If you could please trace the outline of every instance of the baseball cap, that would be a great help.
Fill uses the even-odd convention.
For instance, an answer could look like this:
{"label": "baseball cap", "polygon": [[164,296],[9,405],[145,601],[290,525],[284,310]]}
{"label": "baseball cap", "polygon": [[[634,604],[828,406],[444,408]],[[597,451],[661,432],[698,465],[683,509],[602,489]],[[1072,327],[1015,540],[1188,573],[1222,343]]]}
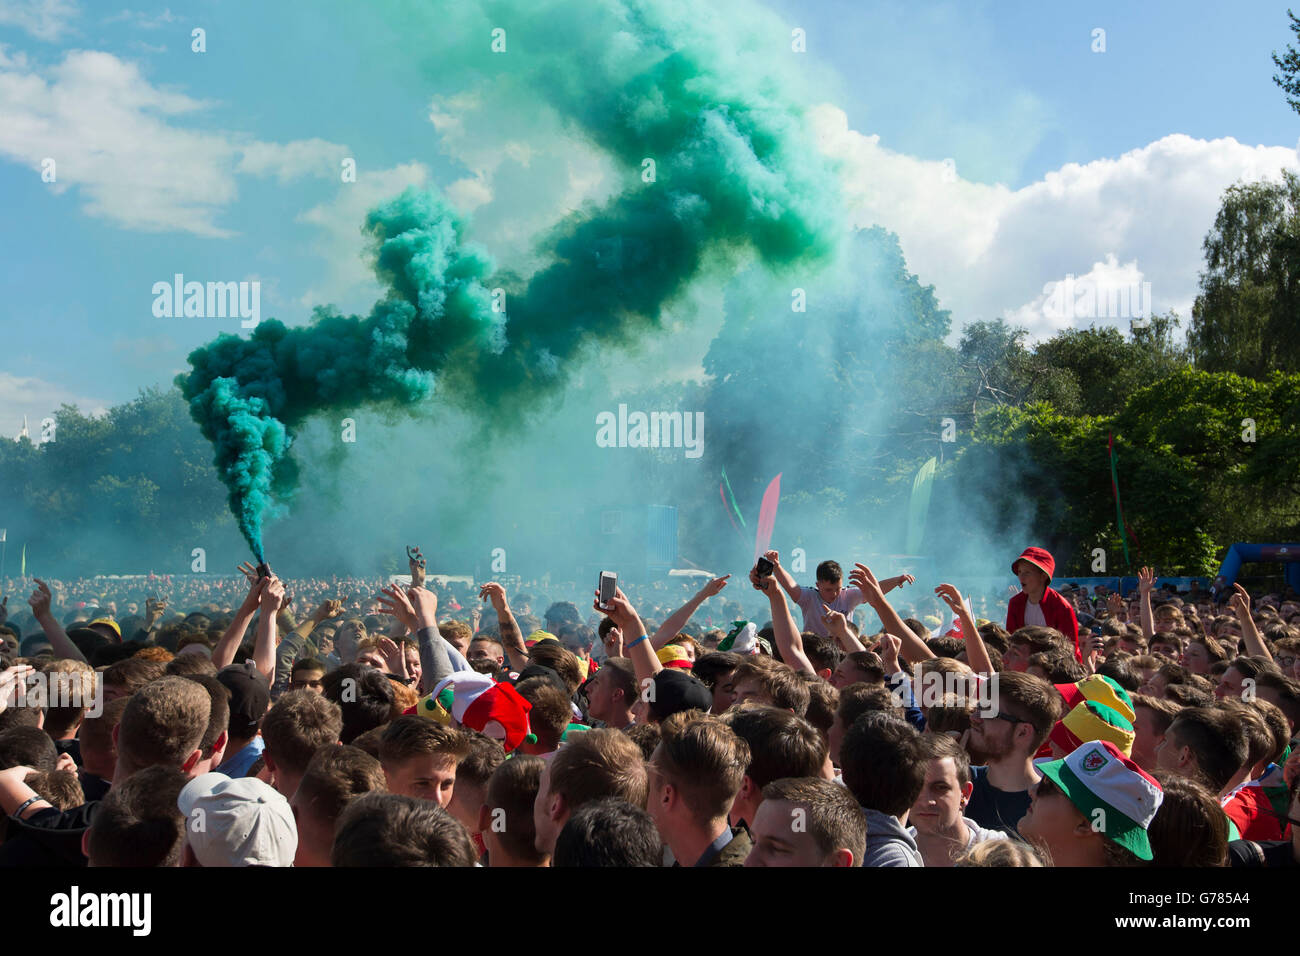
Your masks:
{"label": "baseball cap", "polygon": [[655,674],[650,688],[649,707],[654,718],[661,721],[678,712],[694,709],[709,712],[713,702],[713,696],[708,687],[692,675],[680,669],[666,668]]}
{"label": "baseball cap", "polygon": [[1109,741],[1092,741],[1084,744],[1063,759],[1040,764],[1036,768],[1061,790],[1076,808],[1092,821],[1100,821],[1099,833],[1146,861],[1151,861],[1152,855],[1147,830],[1163,800],[1163,791],[1159,783],[1124,755]]}
{"label": "baseball cap", "polygon": [[272,787],[256,777],[232,778],[215,770],[191,780],[179,793],[178,807],[186,819],[186,839],[199,863],[205,867],[263,866],[286,867],[294,863],[298,842],[295,820],[288,800]]}
{"label": "baseball cap", "polygon": [[270,704],[270,688],[268,680],[256,667],[253,661],[249,660],[241,664],[233,664],[223,668],[217,675],[217,680],[231,692],[230,709],[230,729],[233,735],[239,737],[250,736],[255,733]]}

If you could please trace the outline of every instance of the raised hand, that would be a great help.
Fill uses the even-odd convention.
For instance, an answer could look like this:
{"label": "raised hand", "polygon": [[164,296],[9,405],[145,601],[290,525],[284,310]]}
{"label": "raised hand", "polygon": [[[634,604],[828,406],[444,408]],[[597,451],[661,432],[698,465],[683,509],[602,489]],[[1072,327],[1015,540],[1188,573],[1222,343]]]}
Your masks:
{"label": "raised hand", "polygon": [[42,579],[34,579],[37,586],[28,601],[38,621],[50,615],[52,596],[49,586]]}
{"label": "raised hand", "polygon": [[29,674],[35,673],[35,668],[29,665],[18,665],[0,672],[0,713],[17,702],[17,695],[20,687],[25,687],[25,680]]}
{"label": "raised hand", "polygon": [[764,552],[763,557],[769,561],[775,566],[779,566],[779,553],[775,550],[769,550]]}
{"label": "raised hand", "polygon": [[503,586],[495,582],[490,582],[485,584],[480,588],[479,599],[490,602],[499,615],[508,609],[507,597]]}
{"label": "raised hand", "polygon": [[710,580],[701,591],[704,598],[709,598],[719,593],[726,587],[730,574]]}
{"label": "raised hand", "polygon": [[1155,574],[1152,568],[1148,567],[1143,567],[1140,571],[1138,576],[1139,580],[1139,594],[1148,594],[1152,591],[1155,581]]}
{"label": "raised hand", "polygon": [[256,567],[249,562],[245,561],[238,566],[238,569],[248,580],[250,584],[255,584],[258,579],[258,575]]}
{"label": "raised hand", "polygon": [[771,576],[762,577],[758,576],[756,568],[751,568],[748,575],[750,581],[755,589],[766,592],[768,587],[768,584],[774,580]]}
{"label": "raised hand", "polygon": [[426,558],[421,554],[419,546],[407,546],[409,572],[412,579],[412,586],[419,587],[424,586],[426,567]]}
{"label": "raised hand", "polygon": [[378,638],[378,647],[386,662],[388,672],[392,674],[403,675],[405,671],[405,660],[403,648],[395,641],[388,636]]}
{"label": "raised hand", "polygon": [[1251,600],[1249,594],[1245,588],[1239,583],[1234,582],[1233,587],[1234,592],[1228,603],[1239,616],[1249,616],[1251,608]]}
{"label": "raised hand", "polygon": [[824,613],[822,619],[832,636],[849,634],[851,633],[846,616],[841,612],[833,610],[827,605],[822,603]]}
{"label": "raised hand", "polygon": [[425,627],[436,626],[438,602],[436,594],[432,591],[423,587],[413,587],[407,589],[407,595],[413,608],[418,626],[417,630]]}
{"label": "raised hand", "polygon": [[390,584],[383,588],[381,593],[377,598],[380,613],[396,617],[410,632],[419,631],[414,606],[405,592],[395,584]]}
{"label": "raised hand", "polygon": [[855,563],[854,569],[850,574],[850,581],[863,595],[865,602],[874,609],[884,603],[885,599],[883,589],[869,568],[860,563]]}
{"label": "raised hand", "polygon": [[632,631],[644,630],[640,622],[639,616],[622,590],[616,587],[614,597],[609,600],[606,608],[601,608],[599,590],[593,591],[595,598],[593,605],[594,610],[604,613],[625,633]]}
{"label": "raised hand", "polygon": [[894,674],[901,670],[899,663],[899,655],[902,643],[900,639],[886,632],[881,634],[878,653],[888,674]]}
{"label": "raised hand", "polygon": [[343,607],[343,601],[336,599],[324,599],[312,614],[312,618],[318,624],[337,616],[342,613]]}
{"label": "raised hand", "polygon": [[906,584],[911,584],[915,582],[915,577],[908,573],[903,573],[883,580],[879,582],[881,586],[882,590],[886,591],[901,587]]}
{"label": "raised hand", "polygon": [[284,583],[273,574],[269,577],[262,579],[258,600],[259,608],[266,613],[275,613],[284,605],[285,589]]}
{"label": "raised hand", "polygon": [[623,657],[623,645],[624,641],[622,629],[616,626],[610,628],[603,639],[603,643],[607,658]]}
{"label": "raised hand", "polygon": [[961,594],[953,585],[944,583],[935,588],[935,594],[941,598],[950,609],[954,615],[960,617],[966,610]]}

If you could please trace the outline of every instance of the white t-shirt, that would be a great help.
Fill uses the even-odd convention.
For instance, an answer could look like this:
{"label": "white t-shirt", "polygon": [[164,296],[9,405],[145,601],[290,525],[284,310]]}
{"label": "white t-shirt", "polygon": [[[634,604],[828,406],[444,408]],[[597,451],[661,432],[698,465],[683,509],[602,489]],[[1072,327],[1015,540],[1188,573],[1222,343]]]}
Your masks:
{"label": "white t-shirt", "polygon": [[830,638],[829,632],[822,620],[825,613],[824,605],[843,614],[849,619],[852,615],[852,611],[863,602],[863,595],[857,587],[842,588],[834,601],[827,605],[823,601],[815,586],[802,586],[798,604],[803,612],[803,629]]}
{"label": "white t-shirt", "polygon": [[1040,604],[1035,603],[1027,599],[1025,604],[1024,621],[1024,626],[1039,626],[1046,627],[1047,624]]}

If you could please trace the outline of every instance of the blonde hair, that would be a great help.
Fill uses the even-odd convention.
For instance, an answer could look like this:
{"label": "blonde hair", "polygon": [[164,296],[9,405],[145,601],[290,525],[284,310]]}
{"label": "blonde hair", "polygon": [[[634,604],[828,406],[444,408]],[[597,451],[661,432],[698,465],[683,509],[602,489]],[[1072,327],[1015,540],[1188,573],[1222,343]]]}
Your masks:
{"label": "blonde hair", "polygon": [[1049,855],[1045,849],[1012,839],[1004,840],[988,840],[978,843],[971,849],[957,858],[954,865],[960,867],[1045,867],[1052,866]]}

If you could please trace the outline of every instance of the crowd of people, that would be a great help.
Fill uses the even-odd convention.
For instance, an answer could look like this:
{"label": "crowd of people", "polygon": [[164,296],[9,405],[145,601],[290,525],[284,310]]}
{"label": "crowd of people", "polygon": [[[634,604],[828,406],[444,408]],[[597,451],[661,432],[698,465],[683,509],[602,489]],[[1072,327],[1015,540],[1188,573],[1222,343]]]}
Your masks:
{"label": "crowd of people", "polygon": [[1300,719],[1300,596],[1227,587],[1177,594],[1144,568],[1132,594],[1053,587],[1053,556],[1032,546],[1009,563],[1021,586],[1003,607],[944,583],[923,589],[910,574],[877,577],[868,566],[823,561],[802,585],[772,550],[740,581],[718,576],[679,596],[666,586],[593,593],[580,605],[564,590],[428,581],[423,557],[410,551],[410,584],[378,578],[281,580],[270,568],[242,565],[237,576],[30,582],[26,608],[0,601],[0,866],[1266,866],[1300,863],[1300,757],[1290,755]]}

